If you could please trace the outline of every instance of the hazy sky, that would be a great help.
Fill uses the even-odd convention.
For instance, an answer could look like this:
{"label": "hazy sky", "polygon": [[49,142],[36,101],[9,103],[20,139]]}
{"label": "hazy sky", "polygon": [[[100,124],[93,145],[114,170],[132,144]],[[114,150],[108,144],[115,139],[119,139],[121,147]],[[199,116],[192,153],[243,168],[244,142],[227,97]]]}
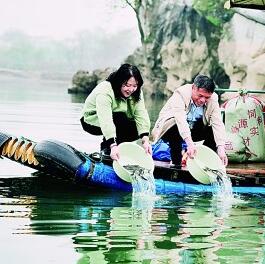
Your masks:
{"label": "hazy sky", "polygon": [[90,30],[92,31],[100,29],[110,33],[124,29],[137,27],[136,19],[133,11],[130,7],[122,8],[120,7],[114,8],[114,3],[121,1],[109,0],[8,0],[0,0],[0,34],[1,34],[8,30],[19,29],[30,35],[37,36],[45,36],[60,39],[71,37],[79,31],[86,30]]}

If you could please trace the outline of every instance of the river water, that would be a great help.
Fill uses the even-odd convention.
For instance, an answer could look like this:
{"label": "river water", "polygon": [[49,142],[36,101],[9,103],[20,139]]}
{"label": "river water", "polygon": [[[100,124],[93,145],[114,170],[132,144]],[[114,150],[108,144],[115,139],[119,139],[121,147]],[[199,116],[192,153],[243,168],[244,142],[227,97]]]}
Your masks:
{"label": "river water", "polygon": [[[38,177],[34,170],[7,159],[0,159],[0,263],[6,264],[21,263],[61,263],[67,264],[104,263],[264,263],[264,197],[255,195],[237,197],[237,201],[230,204],[220,201],[216,202],[212,194],[169,195],[159,197],[152,203],[142,206],[138,203],[133,203],[131,194],[114,190],[105,190],[97,188],[85,188],[70,186],[64,183],[54,183],[43,177]],[[38,142],[44,139],[56,139],[67,143],[82,151],[88,152],[97,151],[101,137],[90,136],[82,131],[79,122],[79,118],[84,98],[66,94],[70,82],[43,81],[3,76],[0,79],[0,131],[17,136],[22,136]],[[147,104],[153,121],[163,102],[148,99]]]}

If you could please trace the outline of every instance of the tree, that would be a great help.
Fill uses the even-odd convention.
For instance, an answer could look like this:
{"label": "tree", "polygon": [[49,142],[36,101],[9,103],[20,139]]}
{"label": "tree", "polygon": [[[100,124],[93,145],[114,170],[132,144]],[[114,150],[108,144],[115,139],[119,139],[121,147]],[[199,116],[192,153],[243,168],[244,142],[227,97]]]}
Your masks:
{"label": "tree", "polygon": [[141,39],[141,43],[144,44],[145,40],[145,36],[144,32],[140,18],[140,11],[139,13],[141,6],[142,8],[142,0],[125,0],[125,1],[134,11],[135,12],[138,25],[138,27],[140,34]]}
{"label": "tree", "polygon": [[220,1],[212,0],[193,0],[193,6],[195,10],[196,10],[203,16],[211,23],[218,27],[222,27],[224,23],[230,20],[233,15],[233,10],[228,10],[224,9],[224,5],[226,1],[227,0],[218,0]]}

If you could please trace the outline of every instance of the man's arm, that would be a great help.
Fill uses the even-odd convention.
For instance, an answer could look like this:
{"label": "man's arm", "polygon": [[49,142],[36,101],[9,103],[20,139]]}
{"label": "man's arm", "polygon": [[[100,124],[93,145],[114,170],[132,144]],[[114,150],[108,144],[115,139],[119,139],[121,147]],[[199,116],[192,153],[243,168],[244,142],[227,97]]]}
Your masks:
{"label": "man's arm", "polygon": [[216,143],[217,149],[217,153],[225,166],[229,165],[228,164],[228,160],[225,149],[225,145],[226,133],[224,124],[222,120],[221,112],[217,98],[215,98],[215,99],[212,103],[211,126],[212,125],[214,137]]}

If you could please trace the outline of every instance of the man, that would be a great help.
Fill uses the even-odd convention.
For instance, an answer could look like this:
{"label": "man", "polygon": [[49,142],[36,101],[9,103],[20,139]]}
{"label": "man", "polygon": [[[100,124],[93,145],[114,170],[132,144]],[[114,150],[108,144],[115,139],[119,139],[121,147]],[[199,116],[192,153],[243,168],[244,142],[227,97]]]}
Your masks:
{"label": "man", "polygon": [[204,75],[198,75],[194,80],[194,84],[187,84],[180,87],[176,90],[166,103],[160,112],[152,132],[153,138],[155,142],[161,138],[165,141],[169,142],[172,164],[177,167],[181,165],[182,155],[182,144],[186,142],[187,148],[187,154],[189,158],[193,158],[196,154],[196,148],[194,142],[204,140],[203,144],[216,151],[225,166],[227,166],[228,160],[225,151],[225,128],[222,120],[221,113],[218,102],[218,97],[216,93],[214,93],[215,85],[212,79]]}

